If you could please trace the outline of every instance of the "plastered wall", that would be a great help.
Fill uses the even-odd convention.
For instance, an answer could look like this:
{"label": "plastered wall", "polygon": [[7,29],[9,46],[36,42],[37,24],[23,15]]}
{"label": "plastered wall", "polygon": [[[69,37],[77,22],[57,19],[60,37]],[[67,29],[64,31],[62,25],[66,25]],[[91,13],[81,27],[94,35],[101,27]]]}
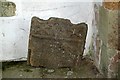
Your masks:
{"label": "plastered wall", "polygon": [[[27,55],[28,51],[28,45],[29,33],[31,22],[31,17],[35,16],[39,17],[43,19],[47,19],[50,17],[56,17],[70,19],[72,23],[76,24],[77,23],[84,22],[88,24],[88,32],[86,42],[85,52],[83,53],[87,54],[91,40],[92,34],[92,28],[93,12],[93,2],[91,1],[92,2],[85,0],[77,0],[72,1],[64,0],[65,1],[61,0],[60,2],[55,0],[50,0],[52,1],[46,0],[45,1],[39,0],[35,0],[37,1],[31,0],[8,0],[11,2],[16,6],[11,6],[15,9],[9,9],[12,10],[13,14],[9,15],[6,11],[7,16],[5,15],[4,14],[1,18],[0,16],[0,37],[0,48],[1,46],[0,53],[0,61],[13,60],[26,60]],[[4,0],[4,1],[2,0],[4,2],[6,1]]]}

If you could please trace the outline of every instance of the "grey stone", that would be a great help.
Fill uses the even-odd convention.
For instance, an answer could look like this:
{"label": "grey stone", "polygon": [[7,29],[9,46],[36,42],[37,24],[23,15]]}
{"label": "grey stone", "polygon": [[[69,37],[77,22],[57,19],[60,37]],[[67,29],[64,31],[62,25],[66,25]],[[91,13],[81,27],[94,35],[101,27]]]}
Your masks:
{"label": "grey stone", "polygon": [[50,69],[46,72],[51,73],[52,73],[56,70],[53,69]]}
{"label": "grey stone", "polygon": [[28,62],[31,66],[39,67],[39,66],[51,68],[67,67],[71,67],[78,66],[82,57],[85,45],[85,41],[87,33],[87,24],[83,23],[77,24],[72,24],[69,19],[56,18],[52,18],[54,17],[47,19],[49,20],[43,20],[36,17],[33,17],[31,23],[30,35],[29,40],[29,47]]}
{"label": "grey stone", "polygon": [[95,20],[94,18],[95,24],[96,32],[93,36],[94,39],[91,41],[93,42],[91,48],[90,47],[91,52],[93,52],[94,59],[93,59],[95,62],[95,64],[100,72],[105,75],[103,76],[105,77],[114,78],[118,77],[118,70],[117,66],[118,68],[118,62],[116,62],[120,60],[118,53],[120,48],[119,43],[119,22],[120,20],[119,16],[119,12],[120,10],[118,9],[119,3],[113,2],[108,3],[104,2],[106,3],[103,2],[103,5],[98,7],[95,7]]}
{"label": "grey stone", "polygon": [[67,74],[67,76],[69,76],[73,74],[73,71],[68,71]]}
{"label": "grey stone", "polygon": [[0,17],[6,17],[15,16],[16,7],[15,3],[11,2],[4,1],[0,1]]}

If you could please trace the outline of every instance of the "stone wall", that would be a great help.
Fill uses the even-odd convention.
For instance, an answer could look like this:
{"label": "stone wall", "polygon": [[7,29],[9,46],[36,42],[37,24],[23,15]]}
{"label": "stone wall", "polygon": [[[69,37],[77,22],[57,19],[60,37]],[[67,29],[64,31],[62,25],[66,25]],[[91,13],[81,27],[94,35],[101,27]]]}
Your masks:
{"label": "stone wall", "polygon": [[[96,31],[94,31],[95,36],[94,34],[93,37],[94,37],[92,43],[90,50],[90,52],[91,50],[93,54],[94,52],[93,58],[95,62],[95,63],[99,70],[104,76],[104,77],[108,77],[112,78],[119,77],[118,75],[119,69],[118,71],[119,67],[120,56],[119,51],[119,38],[118,40],[119,34],[119,27],[118,22],[119,24],[119,19],[118,14],[119,16],[118,10],[119,12],[119,7],[118,2],[103,2],[103,6],[96,6],[95,4],[95,25],[94,23]],[[98,4],[97,2],[96,4]]]}

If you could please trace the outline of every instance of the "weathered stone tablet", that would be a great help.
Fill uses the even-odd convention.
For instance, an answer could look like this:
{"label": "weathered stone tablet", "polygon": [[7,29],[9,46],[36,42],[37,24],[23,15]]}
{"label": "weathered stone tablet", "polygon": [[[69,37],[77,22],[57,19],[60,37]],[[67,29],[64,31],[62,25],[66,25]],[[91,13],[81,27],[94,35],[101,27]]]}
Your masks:
{"label": "weathered stone tablet", "polygon": [[87,33],[87,28],[88,30],[87,24],[83,23],[77,24],[72,24],[69,19],[55,18],[54,17],[47,19],[49,20],[43,20],[36,17],[33,17],[31,23],[30,35],[29,40],[29,47],[28,62],[31,66],[40,67],[40,66],[50,68],[68,67],[73,67],[79,65],[81,59],[85,46],[85,41]]}

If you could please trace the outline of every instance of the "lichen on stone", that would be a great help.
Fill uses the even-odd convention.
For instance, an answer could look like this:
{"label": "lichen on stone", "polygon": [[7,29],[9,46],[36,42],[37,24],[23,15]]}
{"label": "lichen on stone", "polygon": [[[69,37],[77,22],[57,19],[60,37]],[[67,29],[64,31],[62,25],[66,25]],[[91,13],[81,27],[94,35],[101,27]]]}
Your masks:
{"label": "lichen on stone", "polygon": [[0,1],[0,17],[6,17],[15,16],[16,7],[15,3],[11,2],[5,2],[7,1],[3,2]]}

